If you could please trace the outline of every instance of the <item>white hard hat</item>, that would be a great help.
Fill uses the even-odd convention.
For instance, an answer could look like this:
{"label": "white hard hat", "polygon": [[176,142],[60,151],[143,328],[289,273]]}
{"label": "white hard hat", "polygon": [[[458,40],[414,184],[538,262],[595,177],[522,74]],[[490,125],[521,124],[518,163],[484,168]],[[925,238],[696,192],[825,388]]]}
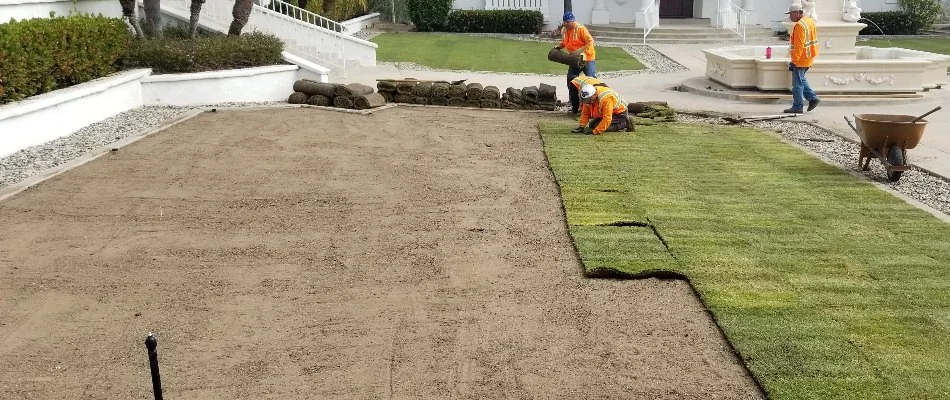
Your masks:
{"label": "white hard hat", "polygon": [[594,86],[587,84],[586,84],[581,87],[580,91],[580,95],[581,99],[589,99],[593,97],[596,92]]}

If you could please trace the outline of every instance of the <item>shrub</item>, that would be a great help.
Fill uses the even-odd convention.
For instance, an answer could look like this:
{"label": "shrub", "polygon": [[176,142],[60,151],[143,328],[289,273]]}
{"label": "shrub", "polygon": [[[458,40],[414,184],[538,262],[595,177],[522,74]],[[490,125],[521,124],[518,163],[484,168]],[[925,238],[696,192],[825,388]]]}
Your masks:
{"label": "shrub", "polygon": [[454,32],[477,33],[504,33],[527,34],[537,33],[541,31],[543,24],[543,16],[541,12],[533,10],[457,10],[449,14],[445,29]]}
{"label": "shrub", "polygon": [[124,68],[152,68],[154,73],[185,73],[250,67],[279,64],[283,63],[281,55],[283,48],[283,42],[275,36],[256,32],[238,36],[216,35],[186,40],[167,38],[134,41],[126,56],[121,60]]}
{"label": "shrub", "polygon": [[[862,18],[872,21],[874,24],[870,24],[859,32],[860,35],[881,35],[883,30],[883,35],[905,35],[915,33],[913,18],[904,11],[889,11],[885,12],[872,12],[862,13]],[[874,25],[880,26],[880,30]]]}
{"label": "shrub", "polygon": [[95,79],[116,72],[116,62],[127,50],[132,37],[125,22],[121,19],[84,15],[74,15],[67,17],[57,17],[51,14],[51,18],[40,18],[18,21],[13,20],[0,24],[0,104],[11,102]]}
{"label": "shrub", "polygon": [[914,33],[924,29],[929,29],[942,15],[942,8],[940,0],[898,0],[903,11],[909,15]]}
{"label": "shrub", "polygon": [[[333,1],[321,0],[309,0],[304,8],[306,10],[334,21],[340,22],[364,15],[371,6],[364,0],[337,0]],[[299,7],[300,3],[298,0],[272,0],[267,6],[267,8],[301,20],[306,20],[302,16],[294,14],[284,3]],[[324,6],[328,6],[332,8],[324,13]]]}
{"label": "shrub", "polygon": [[453,2],[452,0],[408,0],[408,15],[418,31],[426,32],[427,31],[439,31],[443,29]]}

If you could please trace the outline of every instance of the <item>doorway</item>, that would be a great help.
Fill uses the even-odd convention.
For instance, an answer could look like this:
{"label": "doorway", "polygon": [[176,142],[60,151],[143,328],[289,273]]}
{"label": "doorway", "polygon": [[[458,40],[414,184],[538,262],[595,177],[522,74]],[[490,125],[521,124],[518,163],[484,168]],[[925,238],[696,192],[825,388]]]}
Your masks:
{"label": "doorway", "polygon": [[660,6],[659,13],[660,18],[693,18],[693,0],[660,0]]}

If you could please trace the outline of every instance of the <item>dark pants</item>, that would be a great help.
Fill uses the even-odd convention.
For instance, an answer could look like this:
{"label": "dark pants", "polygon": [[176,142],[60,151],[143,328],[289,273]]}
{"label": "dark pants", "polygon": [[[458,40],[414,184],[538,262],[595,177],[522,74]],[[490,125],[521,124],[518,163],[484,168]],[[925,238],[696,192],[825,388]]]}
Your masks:
{"label": "dark pants", "polygon": [[[612,115],[612,119],[610,124],[606,130],[608,132],[613,132],[625,130],[628,128],[629,121],[628,118],[629,115],[627,111]],[[592,129],[596,127],[602,120],[602,118],[593,118],[589,123],[588,127]]]}
{"label": "dark pants", "polygon": [[[579,112],[579,89],[574,86],[571,82],[580,75],[581,69],[576,66],[569,66],[567,73],[567,83],[571,108],[571,112],[575,114]],[[596,61],[591,61],[586,64],[583,72],[587,76],[596,78]]]}

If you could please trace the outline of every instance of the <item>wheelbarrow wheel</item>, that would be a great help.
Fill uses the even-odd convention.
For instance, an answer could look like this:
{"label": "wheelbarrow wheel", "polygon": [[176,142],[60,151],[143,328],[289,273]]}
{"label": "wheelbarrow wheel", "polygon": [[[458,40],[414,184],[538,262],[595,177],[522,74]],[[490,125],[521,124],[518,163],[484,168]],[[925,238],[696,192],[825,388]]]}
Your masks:
{"label": "wheelbarrow wheel", "polygon": [[[896,166],[904,166],[904,158],[903,149],[899,146],[895,146],[890,147],[887,156],[887,160],[891,165]],[[903,171],[889,171],[887,174],[889,181],[894,182],[898,181],[901,176]]]}

